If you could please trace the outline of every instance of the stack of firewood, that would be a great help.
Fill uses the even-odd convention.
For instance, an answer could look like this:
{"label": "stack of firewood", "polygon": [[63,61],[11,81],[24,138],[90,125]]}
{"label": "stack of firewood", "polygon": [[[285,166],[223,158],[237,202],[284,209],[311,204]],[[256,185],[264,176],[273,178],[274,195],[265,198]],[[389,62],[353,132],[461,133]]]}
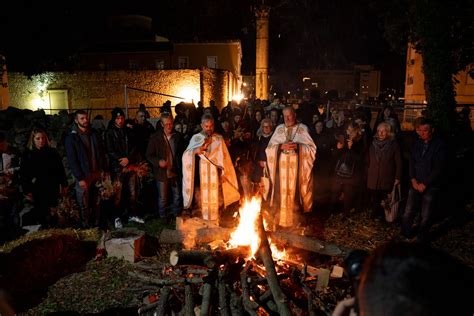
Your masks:
{"label": "stack of firewood", "polygon": [[[154,289],[148,291],[139,312],[140,315],[165,315],[174,313],[181,315],[214,315],[271,314],[290,315],[294,314],[329,315],[336,302],[346,296],[350,287],[339,266],[334,266],[332,272],[328,269],[310,266],[297,260],[287,259],[275,262],[272,256],[271,249],[262,222],[258,234],[262,237],[258,253],[253,258],[248,246],[229,249],[219,248],[212,250],[199,249],[172,251],[170,255],[170,264],[160,271],[133,271],[128,274],[145,288]],[[341,284],[344,289],[340,291],[330,290],[329,281]],[[320,298],[328,295],[328,290],[335,296],[329,305]]]}

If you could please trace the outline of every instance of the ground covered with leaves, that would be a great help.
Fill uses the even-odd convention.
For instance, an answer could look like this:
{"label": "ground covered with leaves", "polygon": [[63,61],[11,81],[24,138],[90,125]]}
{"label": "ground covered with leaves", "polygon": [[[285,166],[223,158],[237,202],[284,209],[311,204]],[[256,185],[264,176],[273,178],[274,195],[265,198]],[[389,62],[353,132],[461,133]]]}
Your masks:
{"label": "ground covered with leaves", "polygon": [[[120,259],[108,258],[98,261],[92,260],[87,263],[84,271],[71,274],[60,279],[48,289],[47,294],[43,301],[23,315],[45,315],[49,313],[71,311],[81,315],[95,313],[103,313],[108,310],[121,310],[123,314],[117,313],[113,315],[125,315],[124,311],[136,311],[141,304],[145,293],[152,292],[158,288],[145,286],[132,277],[134,272],[146,269],[160,275],[168,262],[168,254],[175,245],[159,245],[154,254],[135,264],[128,263]],[[324,224],[324,228],[317,232],[316,237],[332,243],[353,249],[362,249],[370,251],[391,240],[404,240],[400,236],[398,223],[390,224],[371,218],[366,212],[360,212],[347,215],[337,214],[331,215]],[[439,248],[456,257],[468,265],[474,268],[474,207],[470,204],[465,212],[455,217],[451,217],[437,223],[433,228],[433,239],[431,243],[434,247]],[[316,296],[315,304],[320,307],[321,315],[328,314],[339,300],[350,295],[351,287],[346,278],[344,281],[330,281],[329,287]],[[161,223],[154,220],[145,225],[135,225],[136,228],[146,231],[149,236],[156,236],[163,227],[170,227],[169,223]],[[74,235],[80,234],[72,230],[67,232]],[[26,241],[17,241],[18,245],[23,245]],[[341,258],[328,260],[342,262]],[[324,266],[323,259],[320,265]]]}
{"label": "ground covered with leaves", "polygon": [[47,298],[40,304],[23,315],[42,315],[54,312],[59,312],[74,311],[81,314],[96,313],[106,310],[116,308],[124,308],[136,306],[140,303],[135,294],[133,286],[133,280],[128,276],[128,272],[134,269],[131,264],[123,260],[115,258],[108,258],[101,261],[92,261],[88,263],[85,271],[73,274],[61,279],[49,288]]}

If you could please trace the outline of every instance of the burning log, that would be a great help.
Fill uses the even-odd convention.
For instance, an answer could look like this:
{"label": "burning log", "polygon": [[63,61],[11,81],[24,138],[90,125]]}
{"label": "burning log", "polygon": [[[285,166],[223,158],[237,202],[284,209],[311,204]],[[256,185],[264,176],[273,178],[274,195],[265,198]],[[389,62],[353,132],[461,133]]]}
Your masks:
{"label": "burning log", "polygon": [[313,302],[313,294],[310,288],[304,282],[308,274],[307,265],[305,264],[303,268],[302,276],[301,277],[300,284],[302,287],[307,299],[307,305],[308,311],[310,316],[314,316],[318,315],[316,314]]}
{"label": "burning log", "polygon": [[244,308],[249,315],[254,315],[256,316],[257,314],[255,310],[260,306],[256,303],[250,300],[250,293],[248,284],[247,279],[247,275],[249,268],[252,266],[249,260],[245,265],[243,270],[241,271],[240,275],[242,294],[242,300]]}
{"label": "burning log", "polygon": [[170,287],[166,286],[160,290],[160,297],[158,303],[158,305],[155,312],[157,316],[158,315],[165,315],[165,310],[168,299],[170,295],[171,289]]}
{"label": "burning log", "polygon": [[208,283],[205,283],[200,289],[200,293],[202,297],[202,302],[200,310],[200,314],[201,316],[205,316],[209,315],[210,308],[211,302],[210,303],[211,297],[212,285]]}
{"label": "burning log", "polygon": [[202,283],[205,281],[201,278],[195,277],[191,278],[187,278],[183,277],[170,279],[160,279],[151,277],[137,273],[129,272],[128,275],[141,281],[146,284],[151,284],[159,286],[169,286],[177,284],[186,284],[184,283],[195,284]]}
{"label": "burning log", "polygon": [[217,284],[219,300],[219,305],[220,315],[223,316],[230,316],[226,296],[226,289],[225,278],[227,270],[225,266],[224,269],[220,270],[219,269],[218,276]]}
{"label": "burning log", "polygon": [[215,259],[211,251],[191,250],[182,250],[178,251],[174,250],[170,254],[170,263],[172,266],[181,265],[193,265],[206,266],[212,268],[216,266]]}
{"label": "burning log", "polygon": [[178,230],[166,229],[166,228],[161,231],[161,232],[158,237],[158,240],[160,244],[182,244],[184,241],[184,233]]}
{"label": "burning log", "polygon": [[282,259],[282,262],[285,263],[289,264],[289,265],[297,267],[297,268],[302,270],[305,269],[307,274],[314,277],[319,275],[321,269],[315,267],[310,265],[305,264],[307,263],[302,263],[294,260],[288,259]]}
{"label": "burning log", "polygon": [[174,250],[170,253],[170,263],[172,266],[181,265],[195,265],[206,266],[209,268],[214,268],[218,265],[228,263],[236,262],[240,258],[248,256],[250,252],[249,247],[244,246],[225,250],[208,251],[206,250],[182,250],[178,251]]}
{"label": "burning log", "polygon": [[217,227],[212,227],[208,228],[202,228],[197,230],[196,233],[196,243],[208,243],[217,240],[228,240],[230,237],[231,230],[227,228]]}
{"label": "burning log", "polygon": [[185,287],[185,301],[184,312],[184,316],[194,316],[194,301],[192,285],[190,284],[186,284]]}
{"label": "burning log", "polygon": [[278,231],[271,233],[271,237],[273,241],[289,246],[306,250],[330,256],[338,256],[342,257],[346,255],[350,250],[350,249],[337,246],[337,245],[329,243],[313,238],[307,236],[303,236],[287,232]]}
{"label": "burning log", "polygon": [[279,283],[273,260],[271,251],[267,237],[266,232],[264,228],[262,215],[260,214],[257,221],[259,235],[261,241],[259,251],[260,256],[264,264],[267,278],[269,286],[278,309],[279,315],[291,315],[287,302],[287,298],[281,289]]}
{"label": "burning log", "polygon": [[[230,236],[231,230],[227,228],[215,227],[210,227],[208,228],[200,228],[195,230],[194,243],[208,243],[217,240],[228,240]],[[158,237],[159,243],[166,244],[183,244],[187,237],[183,231],[179,230],[168,229],[164,228],[161,232]]]}
{"label": "burning log", "polygon": [[231,315],[234,316],[240,316],[244,315],[244,312],[242,308],[242,298],[233,291],[231,293],[230,305]]}

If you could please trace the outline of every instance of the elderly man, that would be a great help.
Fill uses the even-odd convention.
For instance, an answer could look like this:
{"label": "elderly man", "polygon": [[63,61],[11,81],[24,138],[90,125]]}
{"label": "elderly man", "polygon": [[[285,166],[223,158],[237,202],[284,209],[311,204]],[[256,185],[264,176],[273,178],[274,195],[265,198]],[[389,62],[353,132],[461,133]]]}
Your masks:
{"label": "elderly man", "polygon": [[[202,215],[203,219],[213,221],[219,222],[219,207],[222,203],[226,207],[240,199],[236,174],[228,151],[222,136],[214,133],[214,121],[211,115],[207,114],[202,116],[201,123],[202,131],[192,137],[188,146],[183,155],[183,199],[184,209],[190,208],[192,203],[194,192],[196,192],[196,197],[200,200]],[[200,192],[196,189],[199,184]]]}
{"label": "elderly man", "polygon": [[[177,132],[173,129],[173,118],[170,113],[161,113],[160,123],[162,128],[152,135],[149,142],[146,154],[147,158],[153,166],[153,170],[159,195],[158,200],[158,206],[160,218],[168,217],[172,214],[167,214],[167,210],[171,211],[174,217],[179,216],[181,209],[181,195],[180,190],[181,178],[181,157],[184,149],[183,140],[181,133]],[[169,191],[172,196],[171,203],[168,198]]]}
{"label": "elderly man", "polygon": [[312,170],[315,159],[316,151],[316,146],[313,141],[306,126],[301,123],[297,123],[295,110],[290,107],[286,107],[283,111],[284,123],[277,127],[265,151],[266,152],[268,165],[272,186],[270,198],[270,206],[274,206],[279,199],[280,212],[276,214],[276,223],[283,227],[292,227],[296,224],[295,215],[301,205],[305,212],[310,212],[312,207]]}

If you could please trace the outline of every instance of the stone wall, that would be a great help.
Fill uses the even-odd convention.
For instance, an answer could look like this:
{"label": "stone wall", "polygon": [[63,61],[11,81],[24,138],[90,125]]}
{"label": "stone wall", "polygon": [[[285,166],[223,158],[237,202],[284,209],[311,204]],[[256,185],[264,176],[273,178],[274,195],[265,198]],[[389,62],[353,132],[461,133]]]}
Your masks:
{"label": "stone wall", "polygon": [[215,100],[216,106],[220,109],[227,105],[227,103],[232,97],[234,93],[237,80],[231,72],[221,70],[209,69],[202,69],[202,76],[203,88],[202,97],[205,105],[208,105],[210,100]]}
{"label": "stone wall", "polygon": [[[208,105],[213,98],[218,106],[225,106],[229,97],[229,79],[234,80],[232,74],[226,71],[204,68],[200,69],[164,70],[148,71],[83,71],[74,73],[62,72],[49,72],[34,76],[30,79],[19,73],[9,73],[9,84],[10,100],[9,105],[17,108],[34,110],[42,108],[49,114],[55,114],[61,109],[73,110],[79,108],[90,109],[90,117],[101,114],[108,118],[113,107],[118,106],[124,109],[124,86],[136,88],[185,98],[189,103],[191,99],[196,103],[203,97],[204,104]],[[131,116],[141,103],[147,105],[152,116],[158,115],[158,108],[152,108],[160,106],[167,100],[172,100],[172,106],[184,100],[169,96],[165,96],[128,89],[128,102]],[[67,100],[64,106],[58,106],[50,102],[52,92],[61,92]]]}

